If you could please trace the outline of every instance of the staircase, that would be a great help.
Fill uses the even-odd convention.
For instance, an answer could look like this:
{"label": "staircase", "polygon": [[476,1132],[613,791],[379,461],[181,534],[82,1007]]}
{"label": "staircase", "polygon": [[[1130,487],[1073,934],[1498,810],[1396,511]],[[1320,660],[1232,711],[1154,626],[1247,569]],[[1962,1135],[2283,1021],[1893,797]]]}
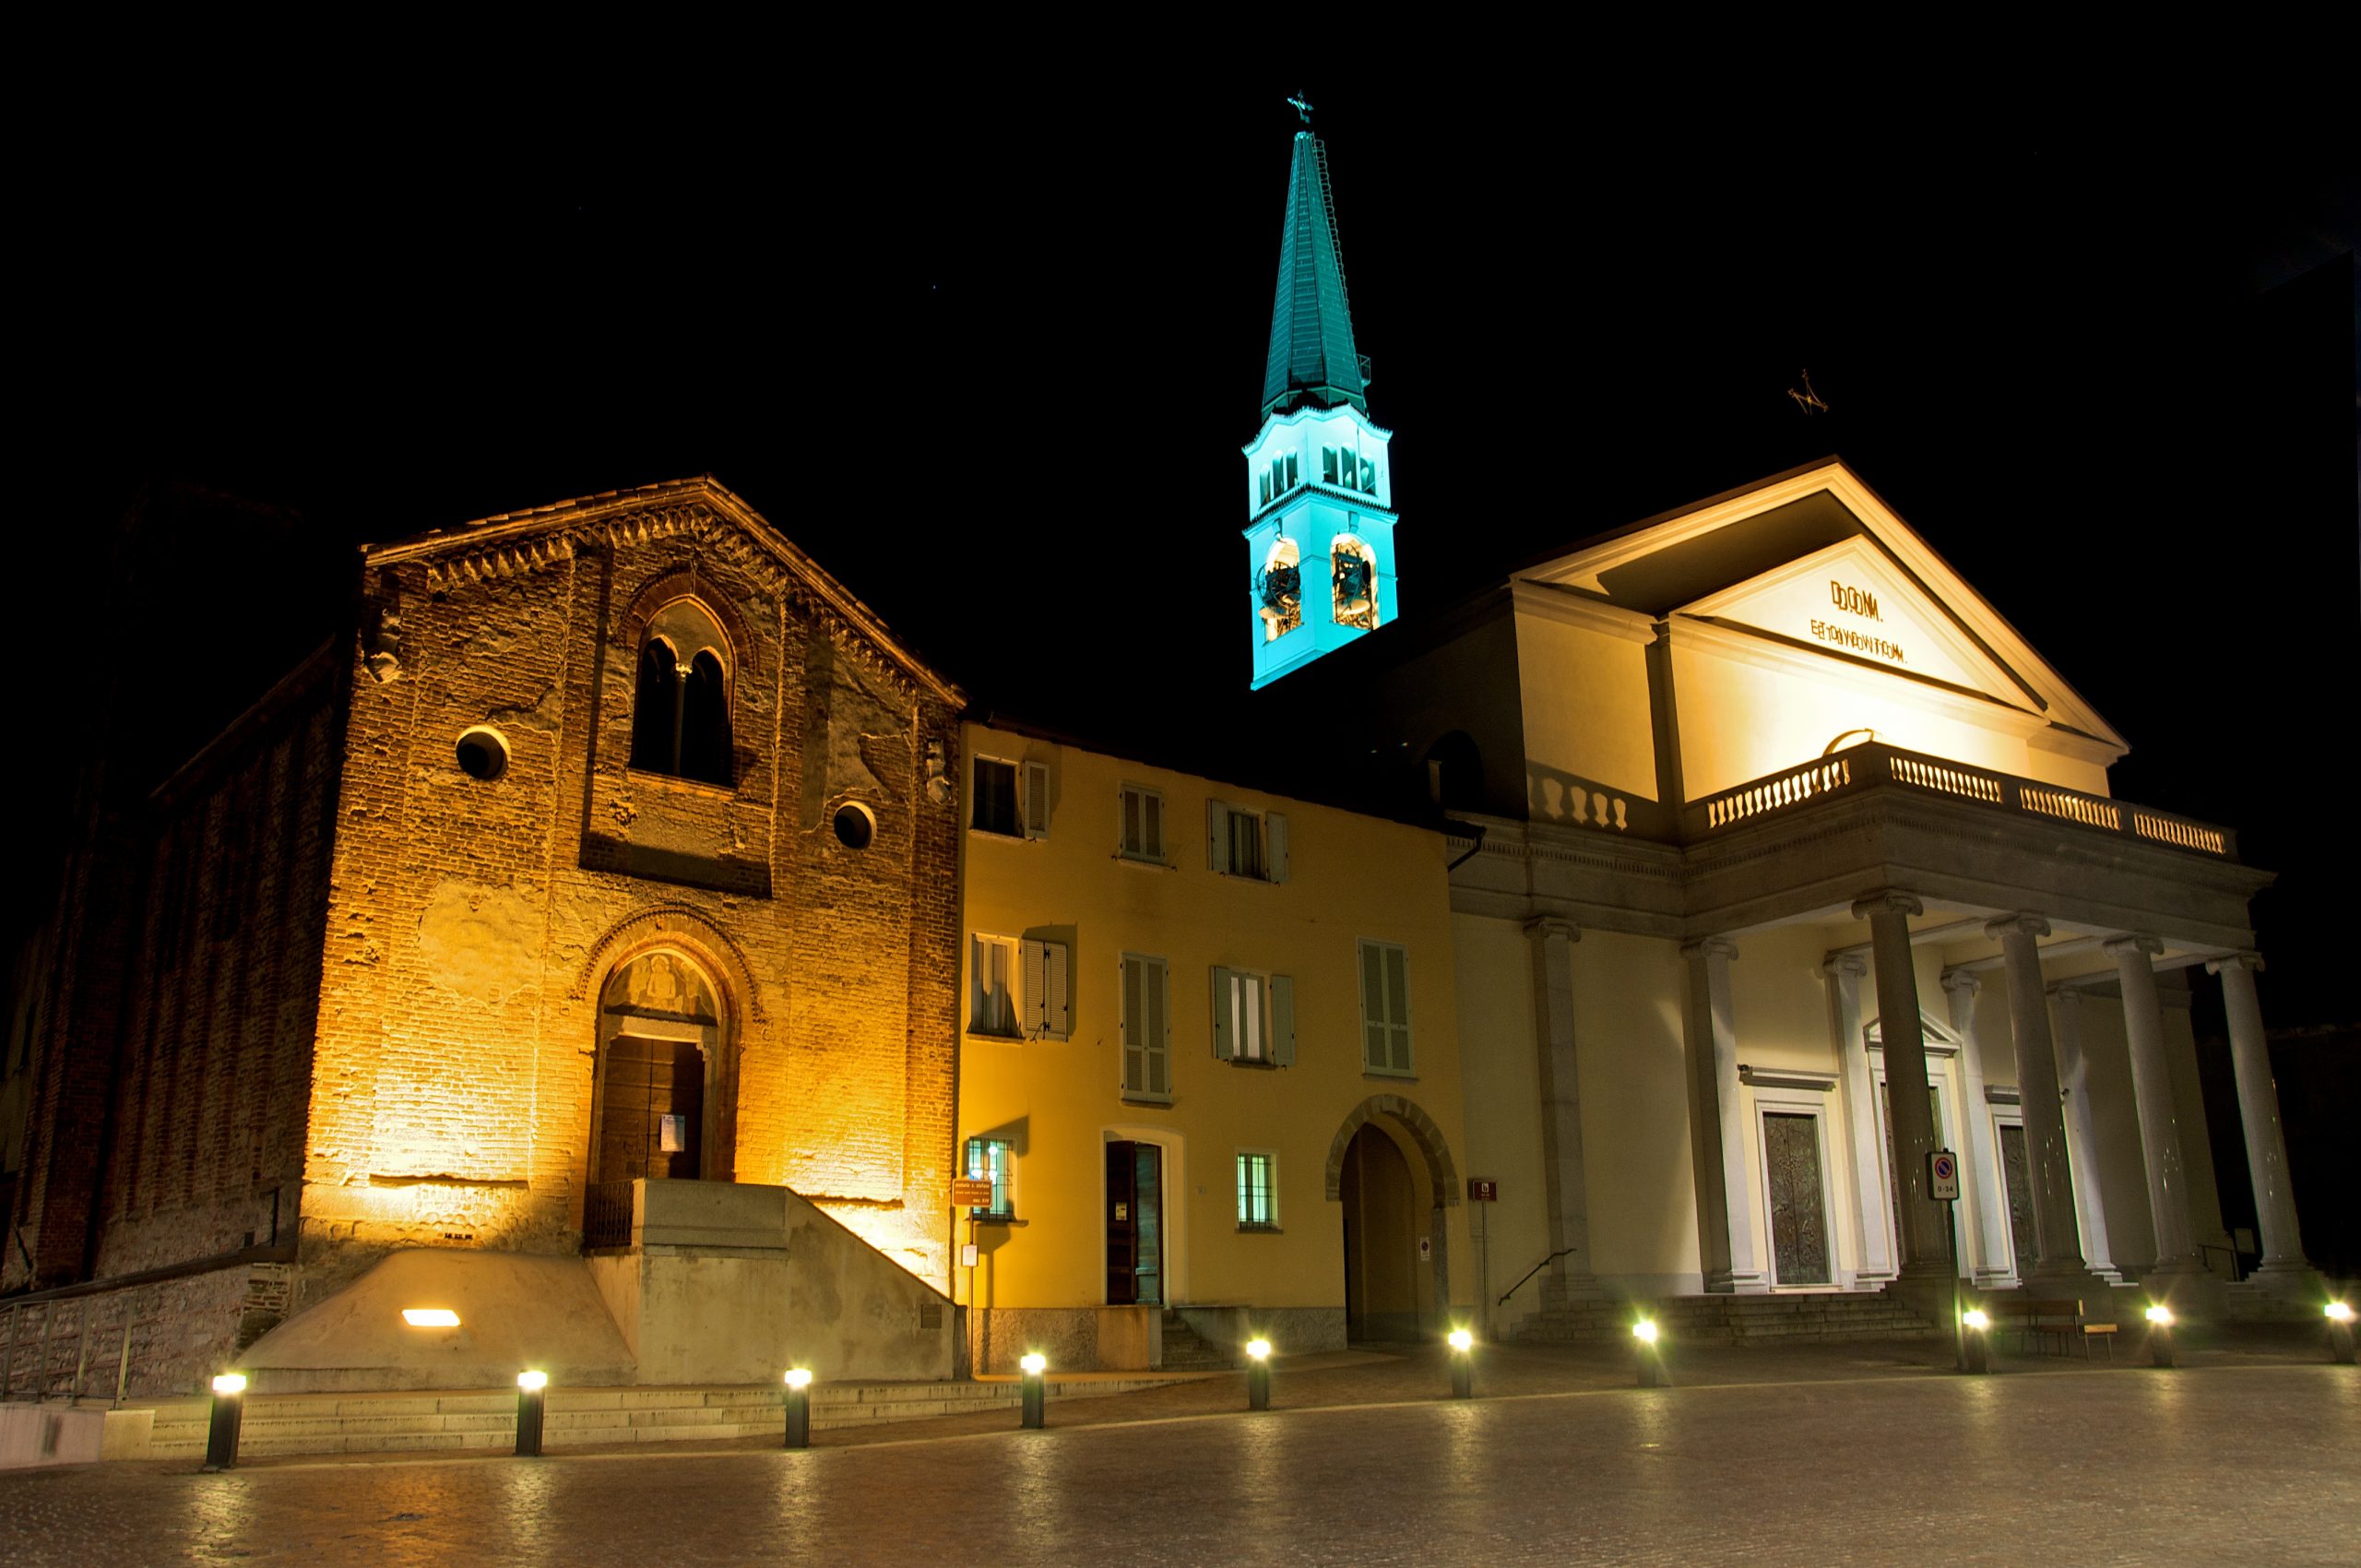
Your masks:
{"label": "staircase", "polygon": [[1672,1343],[1744,1345],[1853,1341],[1934,1336],[1939,1327],[1885,1293],[1845,1293],[1785,1296],[1721,1294],[1671,1298],[1653,1302],[1577,1303],[1533,1313],[1510,1333],[1513,1341],[1547,1343],[1598,1343],[1628,1337],[1637,1316],[1651,1316]]}
{"label": "staircase", "polygon": [[1235,1363],[1228,1350],[1206,1343],[1177,1311],[1168,1308],[1162,1313],[1160,1369],[1165,1372],[1217,1371],[1230,1369]]}
{"label": "staircase", "polygon": [[[409,1451],[506,1451],[514,1446],[516,1395],[496,1390],[435,1393],[248,1395],[239,1449],[243,1456]],[[783,1436],[782,1394],[778,1388],[738,1386],[551,1389],[547,1397],[543,1440],[548,1449],[651,1442],[701,1441]],[[817,1431],[1013,1408],[1022,1396],[1016,1381],[932,1382],[815,1384],[811,1392],[811,1426]],[[197,1460],[205,1452],[209,1406],[204,1398],[157,1401],[148,1458]],[[1050,1383],[1051,1402],[1160,1386],[1165,1379],[1145,1377]]]}

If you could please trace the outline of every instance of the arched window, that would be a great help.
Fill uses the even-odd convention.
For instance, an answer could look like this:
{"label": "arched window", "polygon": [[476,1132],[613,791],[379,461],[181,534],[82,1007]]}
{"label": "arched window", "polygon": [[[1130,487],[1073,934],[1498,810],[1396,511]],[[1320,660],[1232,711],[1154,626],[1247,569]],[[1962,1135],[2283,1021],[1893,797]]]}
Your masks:
{"label": "arched window", "polygon": [[1295,541],[1281,536],[1272,546],[1256,583],[1260,601],[1258,612],[1265,626],[1265,641],[1273,641],[1301,625],[1299,549]]}
{"label": "arched window", "polygon": [[638,769],[725,786],[733,784],[730,647],[713,615],[694,600],[682,598],[664,605],[652,619],[640,655],[636,683],[631,766]]}
{"label": "arched window", "polygon": [[1378,625],[1377,580],[1375,555],[1367,542],[1355,535],[1338,535],[1332,543],[1334,620],[1339,625],[1373,629]]}

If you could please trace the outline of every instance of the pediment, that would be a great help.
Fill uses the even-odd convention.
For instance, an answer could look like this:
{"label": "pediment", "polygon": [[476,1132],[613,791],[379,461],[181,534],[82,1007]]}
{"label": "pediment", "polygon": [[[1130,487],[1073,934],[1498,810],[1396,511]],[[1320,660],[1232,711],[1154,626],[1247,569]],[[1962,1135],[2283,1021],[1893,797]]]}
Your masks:
{"label": "pediment", "polygon": [[475,580],[530,573],[571,556],[580,544],[623,550],[665,539],[692,538],[701,553],[746,568],[776,591],[801,602],[845,635],[848,646],[875,667],[959,708],[967,699],[956,685],[919,659],[887,629],[880,617],[740,497],[709,475],[502,514],[387,544],[362,547],[370,566],[421,562],[431,579]]}
{"label": "pediment", "polygon": [[1678,615],[1759,633],[1794,645],[1906,676],[1934,682],[2031,711],[2038,711],[2037,699],[1940,604],[1865,537],[1856,536],[1679,608]]}

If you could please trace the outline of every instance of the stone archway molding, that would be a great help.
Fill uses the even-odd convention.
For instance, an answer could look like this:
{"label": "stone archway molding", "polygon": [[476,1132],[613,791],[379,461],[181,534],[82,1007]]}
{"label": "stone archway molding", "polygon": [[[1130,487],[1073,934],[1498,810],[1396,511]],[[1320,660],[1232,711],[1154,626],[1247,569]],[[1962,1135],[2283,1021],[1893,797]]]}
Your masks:
{"label": "stone archway molding", "polygon": [[1426,1160],[1440,1206],[1452,1206],[1461,1203],[1461,1184],[1442,1131],[1422,1109],[1404,1096],[1386,1094],[1370,1097],[1347,1116],[1332,1142],[1325,1173],[1325,1195],[1330,1202],[1341,1202],[1342,1171],[1352,1137],[1363,1127],[1382,1117],[1390,1117],[1409,1132]]}
{"label": "stone archway molding", "polygon": [[617,924],[592,944],[575,978],[570,996],[577,1000],[596,994],[613,970],[647,950],[667,945],[677,946],[706,965],[720,983],[728,1035],[734,1048],[743,1051],[750,1022],[761,1022],[765,1016],[746,960],[733,939],[699,912],[678,905],[646,910]]}

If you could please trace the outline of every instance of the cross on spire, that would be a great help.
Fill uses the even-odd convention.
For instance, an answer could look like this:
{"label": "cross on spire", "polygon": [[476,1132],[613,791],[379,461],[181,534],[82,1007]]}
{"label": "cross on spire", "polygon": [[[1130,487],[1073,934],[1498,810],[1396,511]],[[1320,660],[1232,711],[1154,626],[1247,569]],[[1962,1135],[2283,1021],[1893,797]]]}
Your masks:
{"label": "cross on spire", "polygon": [[1313,106],[1299,88],[1297,94],[1287,100],[1297,111],[1302,123],[1309,125],[1313,110]]}

